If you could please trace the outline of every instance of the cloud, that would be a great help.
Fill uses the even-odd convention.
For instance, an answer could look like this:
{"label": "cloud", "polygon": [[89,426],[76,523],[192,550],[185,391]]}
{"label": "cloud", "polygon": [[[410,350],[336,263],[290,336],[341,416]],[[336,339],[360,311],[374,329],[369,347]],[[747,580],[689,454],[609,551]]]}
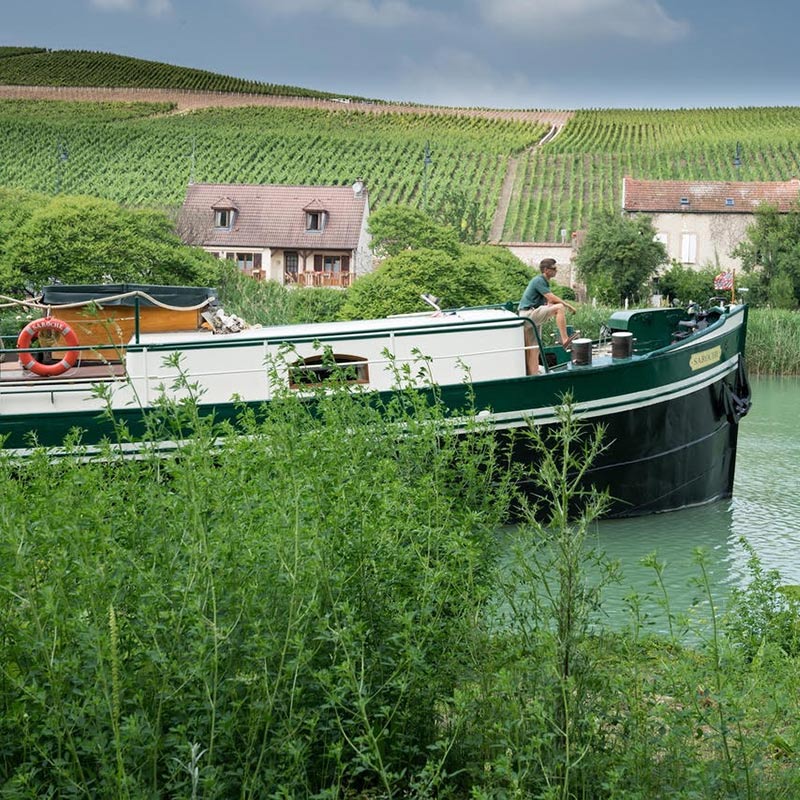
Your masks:
{"label": "cloud", "polygon": [[102,11],[114,11],[144,13],[149,16],[158,17],[165,16],[173,11],[172,0],[90,0],[92,6]]}
{"label": "cloud", "polygon": [[251,4],[257,8],[276,15],[289,16],[317,15],[338,18],[357,26],[377,28],[391,28],[425,23],[441,18],[438,13],[414,5],[404,0],[293,0],[289,2],[270,0],[251,0]]}
{"label": "cloud", "polygon": [[492,26],[514,36],[546,38],[550,40],[566,40],[615,37],[651,41],[671,41],[684,37],[689,29],[688,23],[671,18],[656,0],[555,0],[548,2],[541,0],[474,0],[482,18]]}
{"label": "cloud", "polygon": [[523,98],[527,100],[535,96],[535,91],[526,75],[519,71],[494,68],[473,51],[444,47],[432,52],[430,58],[421,59],[407,56],[401,62],[391,89],[391,99],[451,106],[480,106],[498,108],[519,108]]}

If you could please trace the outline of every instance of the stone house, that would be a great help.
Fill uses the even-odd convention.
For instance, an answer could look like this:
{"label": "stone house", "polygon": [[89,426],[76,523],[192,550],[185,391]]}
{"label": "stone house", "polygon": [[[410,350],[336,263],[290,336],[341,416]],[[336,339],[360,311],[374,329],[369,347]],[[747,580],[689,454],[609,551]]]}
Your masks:
{"label": "stone house", "polygon": [[368,191],[359,179],[351,186],[305,186],[195,183],[189,185],[178,219],[178,233],[186,244],[198,246],[222,258],[234,261],[242,271],[256,279],[267,279],[291,285],[347,287],[357,277],[372,270],[373,262],[367,225],[369,214]]}
{"label": "stone house", "polygon": [[736,245],[746,237],[747,228],[755,222],[754,211],[762,204],[767,203],[785,213],[796,208],[800,191],[800,180],[794,178],[786,182],[679,181],[637,180],[626,176],[623,180],[622,209],[627,214],[644,213],[652,217],[658,240],[663,241],[670,259],[699,270],[708,265],[721,270],[739,269],[741,263],[730,254]]}

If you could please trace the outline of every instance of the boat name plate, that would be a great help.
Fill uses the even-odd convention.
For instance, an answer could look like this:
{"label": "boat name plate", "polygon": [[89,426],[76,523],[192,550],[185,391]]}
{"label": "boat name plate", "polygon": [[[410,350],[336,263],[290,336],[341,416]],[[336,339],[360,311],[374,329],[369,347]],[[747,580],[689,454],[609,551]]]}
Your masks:
{"label": "boat name plate", "polygon": [[690,368],[694,371],[710,366],[719,362],[722,354],[721,346],[717,346],[708,350],[698,352],[692,355],[689,362]]}

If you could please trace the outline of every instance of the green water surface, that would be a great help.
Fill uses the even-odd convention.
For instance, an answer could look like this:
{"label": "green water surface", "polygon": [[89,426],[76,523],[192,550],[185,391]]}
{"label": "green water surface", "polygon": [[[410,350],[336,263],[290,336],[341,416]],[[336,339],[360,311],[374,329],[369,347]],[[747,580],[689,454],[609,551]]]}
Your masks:
{"label": "green water surface", "polygon": [[605,589],[603,610],[611,624],[626,624],[631,618],[629,596],[633,593],[644,599],[644,608],[651,625],[663,631],[666,617],[657,598],[662,594],[654,584],[655,572],[641,561],[653,552],[665,565],[663,576],[672,610],[700,617],[708,613],[708,602],[696,584],[700,574],[694,550],[703,548],[714,600],[722,607],[731,588],[748,584],[747,553],[740,543],[742,536],[751,544],[766,569],[778,569],[785,584],[800,584],[800,378],[753,378],[753,408],[741,422],[733,499],[676,512],[624,520],[610,520],[597,523],[595,544],[620,563],[622,582]]}

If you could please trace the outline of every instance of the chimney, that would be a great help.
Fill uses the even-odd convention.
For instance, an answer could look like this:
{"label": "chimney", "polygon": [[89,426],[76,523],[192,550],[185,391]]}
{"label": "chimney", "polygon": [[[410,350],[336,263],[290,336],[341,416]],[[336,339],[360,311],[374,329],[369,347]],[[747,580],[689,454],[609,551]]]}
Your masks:
{"label": "chimney", "polygon": [[363,192],[365,187],[362,178],[357,178],[355,182],[352,186],[352,190],[356,196],[360,196]]}

